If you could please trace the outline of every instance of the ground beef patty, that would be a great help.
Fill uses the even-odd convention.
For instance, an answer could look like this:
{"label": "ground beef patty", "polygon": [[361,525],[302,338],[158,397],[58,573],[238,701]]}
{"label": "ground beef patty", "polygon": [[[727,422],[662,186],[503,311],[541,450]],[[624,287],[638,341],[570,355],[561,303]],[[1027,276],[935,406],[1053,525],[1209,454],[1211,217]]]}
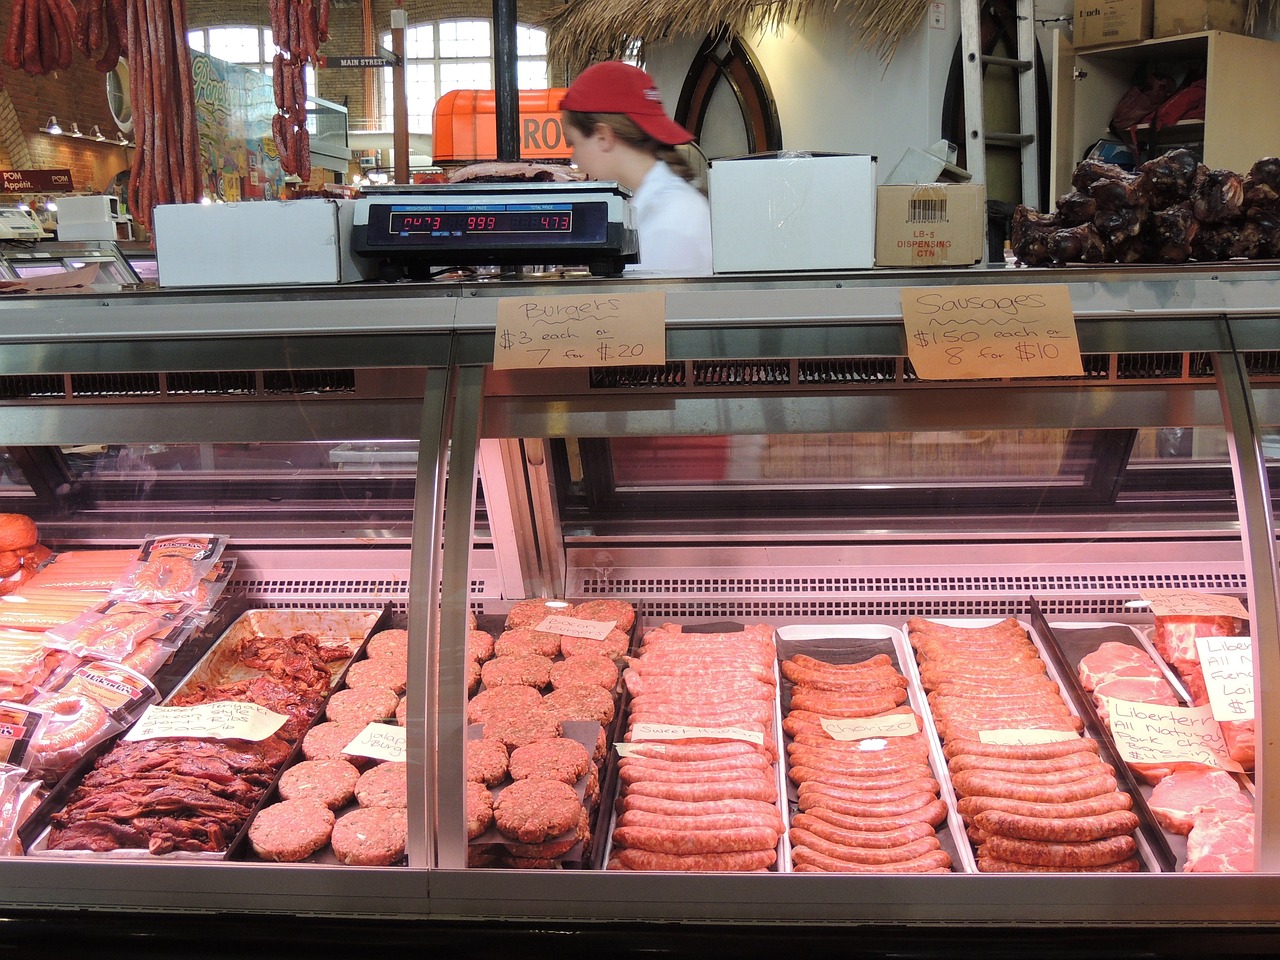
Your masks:
{"label": "ground beef patty", "polygon": [[304,760],[287,769],[281,776],[278,785],[279,794],[284,800],[301,799],[310,799],[319,801],[331,809],[336,810],[351,802],[360,773],[351,763],[342,759]]}
{"label": "ground beef patty", "polygon": [[623,631],[629,631],[635,622],[635,610],[633,605],[627,601],[615,599],[599,599],[576,604],[569,615],[576,619],[599,621],[613,621],[616,627]]}
{"label": "ground beef patty", "polygon": [[536,688],[520,685],[508,685],[480,691],[467,703],[467,719],[469,723],[484,723],[492,715],[513,710],[526,711],[541,705],[542,695]]}
{"label": "ground beef patty", "polygon": [[554,739],[533,741],[511,751],[509,763],[509,772],[513,780],[534,779],[552,779],[573,785],[586,773],[591,765],[591,755],[583,745],[572,739],[562,737]]}
{"label": "ground beef patty", "polygon": [[367,767],[371,761],[367,758],[346,754],[342,751],[366,726],[362,723],[342,723],[326,721],[313,726],[304,737],[302,747],[303,756],[309,760],[342,759],[350,762],[358,768]]}
{"label": "ground beef patty", "polygon": [[474,781],[468,781],[465,786],[465,813],[468,839],[474,839],[484,833],[493,822],[493,797],[489,789],[484,784]]}
{"label": "ground beef patty", "polygon": [[535,859],[548,859],[561,857],[568,853],[579,843],[586,843],[590,836],[590,815],[584,806],[581,812],[576,830],[573,835],[565,838],[550,840],[534,844],[508,843],[503,845],[506,852],[511,857]]}
{"label": "ground beef patty", "polygon": [[563,655],[567,657],[590,654],[600,655],[615,660],[625,656],[630,646],[630,635],[616,628],[609,632],[604,639],[598,639],[566,635],[561,638],[561,648]]}
{"label": "ground beef patty", "polygon": [[468,632],[466,644],[466,654],[469,661],[481,663],[490,659],[494,656],[495,642],[493,636],[484,631],[476,629]]}
{"label": "ground beef patty", "polygon": [[359,688],[372,686],[389,689],[398,694],[404,693],[406,686],[407,668],[404,662],[388,658],[370,658],[350,664],[345,676],[345,683],[348,688]]}
{"label": "ground beef patty", "polygon": [[546,694],[543,699],[544,704],[551,708],[562,721],[588,721],[597,722],[606,727],[614,718],[616,709],[613,695],[599,686],[579,684],[575,686],[562,686]]}
{"label": "ground beef patty", "polygon": [[496,740],[470,739],[465,743],[465,779],[470,782],[478,782],[491,786],[495,786],[507,777],[509,760],[508,750],[505,745]]}
{"label": "ground beef patty", "polygon": [[370,658],[384,658],[407,661],[408,643],[408,631],[401,629],[388,629],[379,632],[371,637],[366,646],[366,656]]}
{"label": "ground beef patty", "polygon": [[526,779],[517,781],[501,790],[494,802],[494,822],[500,832],[510,840],[528,844],[540,843],[559,836],[577,825],[582,812],[582,803],[573,788],[559,781],[540,779]]}
{"label": "ground beef patty", "polygon": [[550,657],[534,654],[526,654],[503,657],[497,657],[482,664],[482,681],[486,688],[510,685],[520,685],[541,689],[549,684],[551,661]]}
{"label": "ground beef patty", "polygon": [[325,706],[325,714],[327,721],[359,723],[362,725],[387,719],[392,716],[399,701],[397,693],[387,688],[372,687],[350,688],[337,691],[330,695]]}
{"label": "ground beef patty", "polygon": [[572,606],[562,601],[548,600],[541,598],[518,601],[508,613],[505,623],[507,628],[524,627],[533,627],[549,616],[563,616],[568,614]]}
{"label": "ground beef patty", "polygon": [[561,653],[561,638],[559,634],[534,629],[530,627],[519,627],[506,630],[494,642],[494,654],[499,657],[517,655],[535,654],[553,658]]}
{"label": "ground beef patty", "polygon": [[248,833],[250,843],[256,854],[264,859],[283,862],[295,862],[303,860],[329,843],[335,820],[332,810],[319,800],[301,798],[282,801],[259,811],[250,826]]}
{"label": "ground beef patty", "polygon": [[610,658],[597,654],[578,654],[553,663],[550,672],[550,683],[555,688],[582,685],[596,685],[608,691],[612,691],[616,688],[619,677],[618,665]]}
{"label": "ground beef patty", "polygon": [[548,707],[540,704],[523,712],[502,713],[492,716],[483,724],[482,735],[484,739],[498,740],[511,751],[535,740],[558,738],[563,732],[561,719]]}
{"label": "ground beef patty", "polygon": [[354,791],[356,800],[361,806],[380,807],[407,807],[407,787],[406,764],[402,762],[382,762],[361,774]]}
{"label": "ground beef patty", "polygon": [[334,824],[330,843],[336,857],[343,864],[358,866],[383,866],[396,864],[404,858],[407,835],[407,814],[405,808],[373,807],[359,807],[338,818]]}

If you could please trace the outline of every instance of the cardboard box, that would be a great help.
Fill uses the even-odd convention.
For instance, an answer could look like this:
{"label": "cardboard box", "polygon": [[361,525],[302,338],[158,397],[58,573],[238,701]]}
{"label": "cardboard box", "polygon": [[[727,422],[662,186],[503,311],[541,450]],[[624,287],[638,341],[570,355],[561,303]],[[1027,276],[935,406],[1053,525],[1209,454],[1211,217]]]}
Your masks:
{"label": "cardboard box", "polygon": [[729,273],[859,269],[872,267],[874,258],[876,160],[875,156],[772,153],[715,160],[710,167],[708,183],[712,218],[713,272]]}
{"label": "cardboard box", "polygon": [[1246,13],[1246,0],[1155,0],[1153,37],[1172,36],[1213,30],[1234,33],[1243,33]]}
{"label": "cardboard box", "polygon": [[881,185],[877,192],[876,240],[875,257],[877,266],[912,267],[947,266],[969,266],[985,259],[986,187],[981,184],[935,183],[911,185]]}
{"label": "cardboard box", "polygon": [[348,240],[352,201],[317,199],[289,201],[252,201],[218,204],[165,204],[155,209],[155,239],[159,284],[163,287],[226,286],[355,282],[375,276],[376,262],[353,256]]}
{"label": "cardboard box", "polygon": [[1153,36],[1153,0],[1075,0],[1073,24],[1073,45],[1076,49],[1146,40]]}

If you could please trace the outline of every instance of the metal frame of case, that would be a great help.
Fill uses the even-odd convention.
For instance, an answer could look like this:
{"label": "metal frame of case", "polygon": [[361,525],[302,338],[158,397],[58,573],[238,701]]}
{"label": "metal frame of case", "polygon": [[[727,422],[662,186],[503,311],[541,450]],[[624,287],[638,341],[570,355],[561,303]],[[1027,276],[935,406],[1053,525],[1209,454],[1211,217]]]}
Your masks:
{"label": "metal frame of case", "polygon": [[[419,440],[419,467],[409,575],[409,630],[414,637],[463,637],[471,590],[473,509],[444,510],[444,503],[475,505],[477,472],[492,483],[517,455],[503,438],[768,431],[783,422],[822,432],[857,417],[871,429],[962,429],[972,426],[1066,426],[1221,425],[1227,428],[1239,507],[1243,561],[1217,557],[1246,576],[1262,677],[1280,676],[1280,617],[1274,524],[1257,425],[1280,423],[1280,383],[1249,384],[1247,354],[1272,351],[1280,340],[1279,276],[1257,266],[1234,270],[1057,270],[654,281],[482,284],[35,297],[0,303],[0,376],[349,367],[376,382],[379,369],[425,368],[422,398],[185,398],[6,400],[0,407],[0,441],[9,446],[72,443],[91,437],[113,441],[362,438],[375,421],[382,436]],[[228,863],[210,865],[0,860],[3,907],[449,919],[733,922],[773,924],[1140,925],[1280,924],[1280,781],[1265,776],[1280,732],[1280,714],[1259,704],[1258,806],[1261,871],[1250,875],[839,877],[787,875],[676,876],[462,869],[462,722],[465,692],[461,642],[415,643],[410,655],[410,771],[410,867],[384,870]],[[486,379],[499,297],[664,289],[671,361],[905,357],[898,296],[901,287],[976,282],[1061,282],[1069,284],[1085,354],[1179,352],[1208,356],[1211,372],[1175,382],[1086,384],[906,385],[889,395],[841,387],[775,396],[752,390],[647,401],[640,395],[588,394],[538,376]],[[540,542],[547,568],[523,575],[568,585],[591,564],[590,551],[553,536]],[[495,550],[518,550],[504,533]],[[1195,540],[1190,523],[1178,539]],[[1037,558],[1027,549],[1010,562]],[[807,563],[800,547],[786,555]]]}

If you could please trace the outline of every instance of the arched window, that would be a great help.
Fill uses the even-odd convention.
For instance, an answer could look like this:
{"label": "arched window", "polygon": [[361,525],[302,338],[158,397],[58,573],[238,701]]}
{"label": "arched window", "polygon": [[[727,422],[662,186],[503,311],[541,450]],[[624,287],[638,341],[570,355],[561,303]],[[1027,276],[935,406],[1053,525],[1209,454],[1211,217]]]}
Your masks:
{"label": "arched window", "polygon": [[[491,20],[446,20],[416,24],[405,31],[406,88],[409,132],[431,134],[433,106],[445,92],[457,89],[494,89]],[[517,80],[520,89],[547,89],[546,31],[520,24],[517,28]],[[393,104],[391,71],[383,71],[382,110],[384,129],[392,129]],[[391,34],[381,36],[381,45],[390,50]]]}
{"label": "arched window", "polygon": [[[224,26],[188,30],[188,42],[191,50],[205,53],[220,60],[237,64],[269,75],[273,73],[272,62],[276,49],[270,28],[251,26]],[[315,71],[308,68],[305,72],[308,94],[313,97],[317,94]]]}

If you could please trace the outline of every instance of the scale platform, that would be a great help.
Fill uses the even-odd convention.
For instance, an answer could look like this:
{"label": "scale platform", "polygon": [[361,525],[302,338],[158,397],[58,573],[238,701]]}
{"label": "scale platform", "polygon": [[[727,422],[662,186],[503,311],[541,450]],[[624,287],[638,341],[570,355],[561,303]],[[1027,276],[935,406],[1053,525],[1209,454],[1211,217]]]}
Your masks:
{"label": "scale platform", "polygon": [[479,183],[367,186],[353,209],[350,244],[355,255],[383,260],[388,280],[407,269],[411,274],[461,267],[486,265],[583,264],[596,276],[621,274],[626,264],[638,262],[638,236],[626,189],[613,182]]}

